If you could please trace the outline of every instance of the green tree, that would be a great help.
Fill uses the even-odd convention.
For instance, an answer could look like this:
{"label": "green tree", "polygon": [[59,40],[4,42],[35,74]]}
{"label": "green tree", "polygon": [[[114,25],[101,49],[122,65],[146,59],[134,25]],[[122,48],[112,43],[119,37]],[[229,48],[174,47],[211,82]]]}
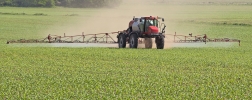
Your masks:
{"label": "green tree", "polygon": [[55,6],[55,1],[53,0],[47,0],[45,4],[45,7],[51,7]]}
{"label": "green tree", "polygon": [[87,8],[87,7],[89,8],[106,7],[112,7],[116,6],[120,4],[122,0],[0,0],[0,6],[9,6],[26,7],[52,7],[56,5],[59,6],[70,7]]}
{"label": "green tree", "polygon": [[0,5],[5,6],[12,6],[12,0],[1,0],[0,3]]}

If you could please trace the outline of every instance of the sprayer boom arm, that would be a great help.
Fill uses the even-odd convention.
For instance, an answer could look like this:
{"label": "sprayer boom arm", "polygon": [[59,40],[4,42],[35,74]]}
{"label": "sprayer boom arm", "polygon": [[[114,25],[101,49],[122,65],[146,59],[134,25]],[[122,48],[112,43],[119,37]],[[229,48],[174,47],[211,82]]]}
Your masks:
{"label": "sprayer boom arm", "polygon": [[[83,34],[79,35],[67,36],[64,32],[64,35],[63,36],[53,35],[48,35],[47,37],[39,39],[27,39],[11,40],[7,41],[7,44],[16,43],[107,43],[116,44],[119,42],[112,37],[114,34],[115,38],[119,33],[123,33],[127,31],[125,30],[123,31],[114,32],[106,33],[88,34],[81,33]],[[175,31],[175,34],[164,34],[167,38],[167,36],[171,36],[173,38],[173,42],[172,39],[170,39],[168,41],[164,41],[166,42],[181,43],[204,43],[206,44],[208,42],[238,42],[240,47],[240,43],[241,41],[237,39],[221,38],[209,38],[206,34],[200,35],[195,35],[193,36],[191,32],[189,35],[178,35]],[[139,38],[139,44],[145,43],[142,41],[144,40]]]}

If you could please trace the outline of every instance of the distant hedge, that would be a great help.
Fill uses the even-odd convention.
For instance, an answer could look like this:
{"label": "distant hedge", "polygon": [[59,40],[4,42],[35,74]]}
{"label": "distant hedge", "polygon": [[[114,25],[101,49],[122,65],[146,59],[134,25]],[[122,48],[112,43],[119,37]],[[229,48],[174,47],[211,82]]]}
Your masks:
{"label": "distant hedge", "polygon": [[121,0],[0,0],[0,6],[6,6],[23,7],[47,7],[62,6],[66,7],[83,8],[90,8],[107,7],[114,7],[118,5],[123,1]]}

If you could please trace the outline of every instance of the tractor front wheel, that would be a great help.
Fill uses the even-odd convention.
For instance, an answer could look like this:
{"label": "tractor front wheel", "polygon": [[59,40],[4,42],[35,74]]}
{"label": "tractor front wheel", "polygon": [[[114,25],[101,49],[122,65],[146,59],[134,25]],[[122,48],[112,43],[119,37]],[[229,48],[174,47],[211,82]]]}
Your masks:
{"label": "tractor front wheel", "polygon": [[118,38],[118,42],[119,48],[125,48],[126,46],[126,36],[124,34],[120,34]]}
{"label": "tractor front wheel", "polygon": [[155,40],[157,49],[164,49],[164,37],[161,35],[155,38]]}
{"label": "tractor front wheel", "polygon": [[138,39],[137,34],[131,34],[130,37],[129,41],[130,43],[129,42],[130,48],[137,48],[138,46]]}

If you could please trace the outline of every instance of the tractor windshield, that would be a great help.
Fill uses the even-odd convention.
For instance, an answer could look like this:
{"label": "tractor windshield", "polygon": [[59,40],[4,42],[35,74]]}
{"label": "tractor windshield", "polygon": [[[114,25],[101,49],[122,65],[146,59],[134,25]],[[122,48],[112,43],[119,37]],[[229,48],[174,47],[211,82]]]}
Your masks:
{"label": "tractor windshield", "polygon": [[158,20],[156,19],[143,19],[145,18],[141,19],[141,23],[139,24],[140,30],[142,30],[146,32],[147,31],[149,26],[154,26],[158,27]]}
{"label": "tractor windshield", "polygon": [[154,19],[155,20],[146,20],[147,22],[145,23],[149,26],[154,26],[158,27],[158,21]]}

